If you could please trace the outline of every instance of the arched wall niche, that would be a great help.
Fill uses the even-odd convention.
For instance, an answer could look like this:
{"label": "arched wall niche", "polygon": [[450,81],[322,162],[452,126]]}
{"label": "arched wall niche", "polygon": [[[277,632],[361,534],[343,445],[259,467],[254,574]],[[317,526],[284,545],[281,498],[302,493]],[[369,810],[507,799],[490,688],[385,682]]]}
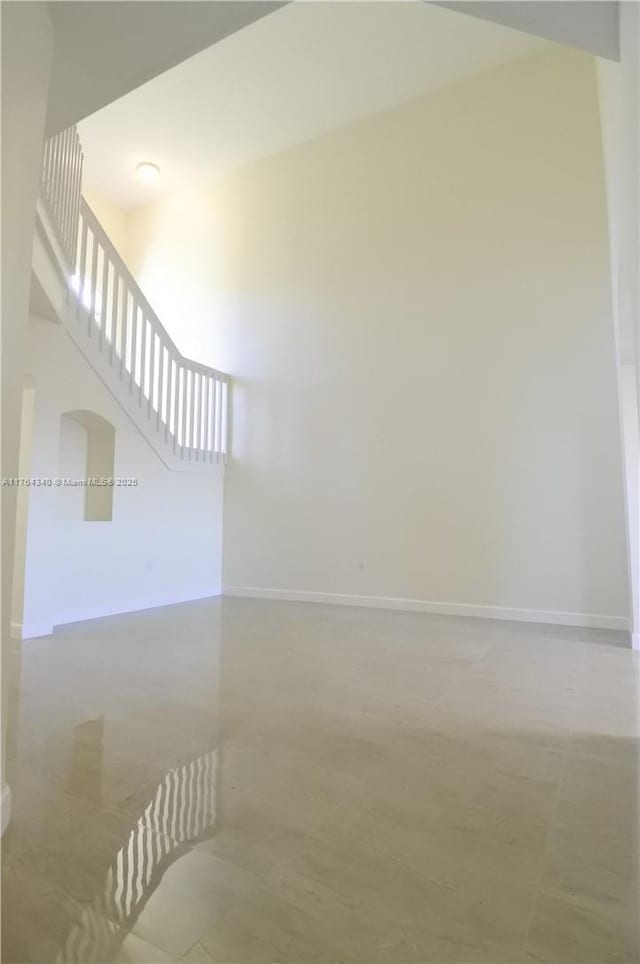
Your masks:
{"label": "arched wall niche", "polygon": [[113,484],[100,484],[100,480],[114,480],[115,430],[113,424],[96,412],[84,409],[66,411],[61,416],[59,453],[59,476],[63,479],[70,479],[78,485],[61,486],[63,515],[73,514],[77,519],[79,505],[81,517],[86,521],[113,521]]}

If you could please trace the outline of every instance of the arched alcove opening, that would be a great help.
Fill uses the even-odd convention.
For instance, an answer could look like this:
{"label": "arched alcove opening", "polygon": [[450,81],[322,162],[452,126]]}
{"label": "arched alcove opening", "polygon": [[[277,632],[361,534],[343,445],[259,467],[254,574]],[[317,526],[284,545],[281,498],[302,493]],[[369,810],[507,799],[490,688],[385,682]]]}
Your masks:
{"label": "arched alcove opening", "polygon": [[59,476],[63,481],[60,486],[61,504],[61,514],[66,517],[81,518],[87,521],[111,521],[113,516],[113,489],[115,442],[115,428],[107,419],[90,410],[74,410],[63,413],[61,417],[59,455]]}

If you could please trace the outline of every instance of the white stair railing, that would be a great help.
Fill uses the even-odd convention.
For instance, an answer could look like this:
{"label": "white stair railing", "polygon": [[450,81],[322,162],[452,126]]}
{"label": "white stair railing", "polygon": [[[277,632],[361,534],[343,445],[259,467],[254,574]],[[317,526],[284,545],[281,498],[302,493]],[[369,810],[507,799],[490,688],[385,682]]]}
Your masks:
{"label": "white stair railing", "polygon": [[88,337],[95,340],[95,349],[113,370],[113,376],[127,387],[150,422],[181,459],[209,462],[226,458],[228,447],[229,378],[226,374],[184,357],[178,350],[83,197],[80,207],[80,224],[76,270],[71,280],[71,286],[76,295],[78,324],[85,324]]}
{"label": "white stair railing", "polygon": [[57,239],[68,268],[72,268],[75,262],[80,212],[81,186],[83,162],[83,153],[76,128],[72,127],[61,132],[45,142],[40,195],[49,219],[56,228]]}
{"label": "white stair railing", "polygon": [[129,413],[147,439],[170,467],[189,469],[227,459],[230,383],[228,375],[184,357],[171,339],[81,193],[83,155],[76,127],[71,127],[45,142],[40,198],[45,217],[47,236],[56,243],[51,246],[66,281],[69,311],[65,311],[65,326],[78,346]]}

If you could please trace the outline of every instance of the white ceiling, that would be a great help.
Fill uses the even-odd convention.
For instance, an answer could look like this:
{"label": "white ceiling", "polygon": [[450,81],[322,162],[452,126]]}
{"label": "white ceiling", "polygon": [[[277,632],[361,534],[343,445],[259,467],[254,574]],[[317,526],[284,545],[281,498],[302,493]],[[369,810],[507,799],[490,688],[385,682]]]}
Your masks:
{"label": "white ceiling", "polygon": [[76,0],[50,0],[48,8],[54,30],[54,52],[49,85],[46,126],[48,136],[62,130],[173,66],[274,10],[282,4],[255,0],[216,0],[212,2],[162,0],[151,5],[143,0],[129,0],[117,3],[107,0],[80,2]]}
{"label": "white ceiling", "polygon": [[[140,87],[78,124],[86,157],[85,186],[127,210],[160,195],[310,139],[322,133],[395,106],[471,74],[540,49],[546,42],[507,28],[422,2],[293,2],[232,35]],[[152,187],[136,181],[135,165],[144,159],[157,163],[162,171],[161,183]]]}

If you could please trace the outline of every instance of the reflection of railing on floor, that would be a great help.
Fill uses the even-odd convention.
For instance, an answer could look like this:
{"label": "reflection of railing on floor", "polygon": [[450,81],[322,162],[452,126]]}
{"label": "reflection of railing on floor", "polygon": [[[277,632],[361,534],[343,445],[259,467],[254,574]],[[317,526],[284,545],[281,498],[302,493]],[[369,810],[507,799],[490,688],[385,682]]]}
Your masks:
{"label": "reflection of railing on floor", "polygon": [[117,853],[106,874],[104,890],[89,904],[76,903],[77,920],[56,960],[56,964],[88,964],[111,961],[123,939],[129,931],[169,865],[184,851],[184,846],[212,833],[216,818],[216,799],[217,751],[215,750],[168,772],[123,846]]}

